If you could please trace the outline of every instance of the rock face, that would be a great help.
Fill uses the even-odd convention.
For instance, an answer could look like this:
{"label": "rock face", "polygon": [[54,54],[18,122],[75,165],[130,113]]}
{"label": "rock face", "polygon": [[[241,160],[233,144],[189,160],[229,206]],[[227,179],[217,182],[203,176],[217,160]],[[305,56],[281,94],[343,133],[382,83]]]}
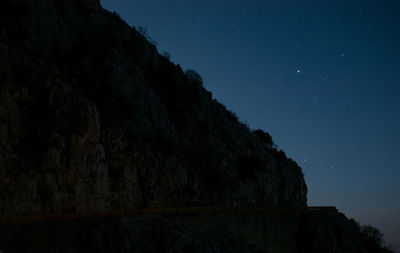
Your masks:
{"label": "rock face", "polygon": [[74,212],[87,212],[152,207],[237,204],[244,205],[294,205],[305,206],[307,190],[300,167],[281,152],[267,145],[242,123],[195,80],[184,74],[181,68],[158,54],[154,46],[116,15],[101,8],[98,0],[36,0],[6,1],[0,2],[0,216],[6,216]]}
{"label": "rock face", "polygon": [[[0,217],[27,215],[111,211],[139,208],[211,205],[305,206],[307,190],[301,168],[274,146],[270,136],[262,131],[252,131],[202,87],[199,76],[185,74],[180,67],[157,53],[157,48],[115,14],[102,9],[98,0],[2,0],[0,4]],[[0,251],[9,252],[65,252],[159,252],[164,249],[168,252],[255,252],[254,247],[246,244],[225,231],[201,235],[161,217],[129,217],[93,222],[83,222],[15,225],[0,224]],[[297,243],[299,252],[366,252],[359,235],[343,215],[331,213],[331,216],[310,216],[302,223]]]}

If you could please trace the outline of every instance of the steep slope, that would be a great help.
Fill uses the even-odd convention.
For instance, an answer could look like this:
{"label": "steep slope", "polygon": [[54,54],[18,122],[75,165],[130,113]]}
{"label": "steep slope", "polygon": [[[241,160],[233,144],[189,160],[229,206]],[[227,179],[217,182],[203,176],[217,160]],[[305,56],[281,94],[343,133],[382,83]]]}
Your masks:
{"label": "steep slope", "polygon": [[[273,145],[271,137],[261,130],[252,131],[221,104],[212,98],[212,94],[204,89],[198,79],[184,73],[180,66],[159,55],[155,47],[116,15],[101,8],[98,0],[5,0],[0,2],[0,218],[24,215],[117,211],[135,208],[220,205],[263,206],[296,206],[305,207],[307,190],[301,168]],[[159,216],[136,217],[132,216],[107,219],[19,224],[0,224],[0,251],[11,252],[79,252],[262,252],[229,232],[216,229],[206,233]],[[297,226],[276,226],[280,231],[291,231],[290,236],[299,238],[289,244],[299,252],[377,252],[367,249],[356,226],[340,213],[304,213],[297,217]],[[274,243],[271,225],[263,222],[255,233],[269,237],[266,241]],[[237,219],[240,226],[249,220],[245,215]],[[257,217],[253,214],[253,222],[258,223]],[[248,230],[251,237],[253,230],[252,225]]]}
{"label": "steep slope", "polygon": [[135,30],[114,14],[102,9],[97,1],[69,0],[64,1],[48,0],[9,0],[0,2],[0,216],[115,210],[149,207],[238,204],[243,205],[294,205],[305,206],[307,190],[300,167],[249,129],[212,97],[211,93],[205,90],[198,81],[184,74],[181,68],[158,54],[156,48]]}

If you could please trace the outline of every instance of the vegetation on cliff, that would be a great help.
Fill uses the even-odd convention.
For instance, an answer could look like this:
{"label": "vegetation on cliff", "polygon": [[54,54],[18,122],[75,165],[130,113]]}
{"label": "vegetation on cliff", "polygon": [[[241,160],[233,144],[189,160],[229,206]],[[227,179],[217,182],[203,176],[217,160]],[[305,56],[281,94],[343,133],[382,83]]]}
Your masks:
{"label": "vegetation on cliff", "polygon": [[[7,0],[0,2],[0,216],[107,211],[140,208],[209,205],[306,206],[307,187],[300,167],[275,146],[270,135],[262,130],[252,131],[205,90],[201,76],[193,70],[183,71],[181,67],[171,62],[168,54],[160,55],[144,33],[128,25],[117,14],[103,10],[97,0]],[[80,224],[67,225],[69,231],[85,231],[94,244],[98,237],[105,236],[122,252],[141,249],[140,238],[151,234],[172,247],[179,245],[158,237],[167,231],[173,240],[191,237],[188,249],[194,249],[199,245],[206,248],[205,252],[214,252],[218,248],[229,253],[235,245],[235,250],[254,251],[249,245],[242,244],[229,235],[218,235],[205,241],[166,220],[142,221],[131,217],[127,220],[116,220],[88,226]],[[30,231],[2,225],[0,231],[4,236],[14,236],[7,243],[17,242],[21,231],[26,231],[26,245],[41,243]],[[67,232],[53,240],[49,252],[60,246],[53,245],[58,240],[72,242],[65,250],[80,252],[75,246],[84,241]],[[304,228],[305,236],[314,233],[313,223],[307,222]],[[125,230],[123,238],[115,238],[113,232]],[[305,238],[305,249],[316,242]],[[43,227],[42,240],[52,230]],[[146,244],[143,251],[157,251]],[[134,243],[124,248],[119,241]],[[154,229],[149,232],[145,224],[150,224]],[[47,245],[46,239],[38,248]],[[154,237],[147,236],[149,242]],[[91,245],[97,250],[101,247]]]}
{"label": "vegetation on cliff", "polygon": [[0,162],[2,171],[1,190],[8,194],[0,194],[0,215],[13,215],[127,209],[141,207],[183,206],[194,205],[227,205],[231,203],[265,206],[276,205],[306,205],[306,187],[301,168],[275,147],[258,131],[253,132],[234,115],[212,97],[211,93],[203,88],[201,76],[194,70],[183,71],[181,67],[158,53],[154,45],[133,27],[126,24],[117,14],[106,11],[95,1],[70,0],[66,1],[37,1],[22,0],[18,1],[2,1],[0,19],[0,120],[1,124],[0,141],[1,146]]}

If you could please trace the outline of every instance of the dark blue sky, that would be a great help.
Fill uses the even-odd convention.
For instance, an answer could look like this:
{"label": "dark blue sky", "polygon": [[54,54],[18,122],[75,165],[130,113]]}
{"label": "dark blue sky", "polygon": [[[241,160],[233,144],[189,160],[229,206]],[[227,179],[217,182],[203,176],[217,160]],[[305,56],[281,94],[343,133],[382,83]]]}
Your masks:
{"label": "dark blue sky", "polygon": [[388,240],[400,249],[400,53],[400,2],[395,0],[334,0],[305,1],[295,0],[265,1],[259,0],[101,0],[103,7],[117,12],[131,25],[147,27],[149,35],[156,41],[160,52],[169,51],[172,61],[186,69],[193,68],[202,75],[206,88],[212,92],[213,96],[233,111],[252,128],[261,128],[269,132],[279,147],[302,166],[309,190],[308,205],[336,205],[340,211],[364,224],[371,224],[381,229]]}

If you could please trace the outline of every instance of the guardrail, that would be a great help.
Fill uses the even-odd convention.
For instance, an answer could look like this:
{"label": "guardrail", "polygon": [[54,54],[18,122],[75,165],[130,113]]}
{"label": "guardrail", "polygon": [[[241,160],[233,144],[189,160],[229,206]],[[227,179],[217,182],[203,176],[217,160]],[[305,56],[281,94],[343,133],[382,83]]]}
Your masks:
{"label": "guardrail", "polygon": [[100,212],[86,213],[70,213],[58,214],[36,215],[26,216],[4,217],[0,217],[0,224],[13,223],[27,223],[51,221],[72,220],[79,220],[114,217],[138,215],[149,215],[160,214],[158,215],[167,214],[174,215],[196,213],[203,213],[242,212],[254,212],[277,213],[291,213],[323,211],[338,212],[335,206],[322,206],[300,207],[261,207],[239,206],[234,207],[214,206],[209,206],[207,207],[187,207],[165,208],[137,209],[121,211]]}

